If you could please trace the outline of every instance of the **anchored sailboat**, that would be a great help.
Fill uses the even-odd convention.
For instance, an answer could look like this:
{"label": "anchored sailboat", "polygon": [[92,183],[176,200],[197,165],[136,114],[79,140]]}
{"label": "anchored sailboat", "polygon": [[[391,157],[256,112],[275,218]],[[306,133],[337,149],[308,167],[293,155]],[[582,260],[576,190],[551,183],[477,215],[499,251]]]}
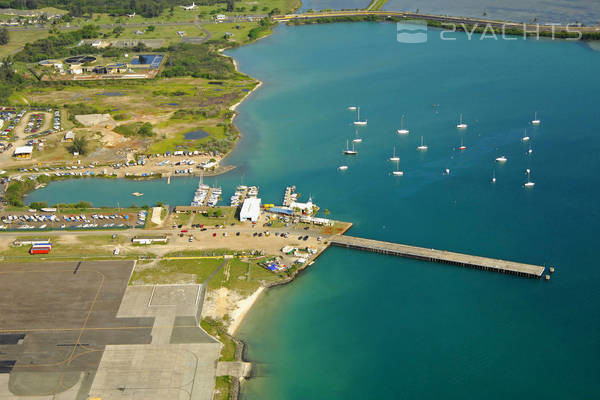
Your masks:
{"label": "anchored sailboat", "polygon": [[353,139],[353,143],[360,143],[362,142],[362,138],[359,138],[358,135],[358,129],[355,129],[355,139]]}
{"label": "anchored sailboat", "polygon": [[530,172],[531,172],[529,168],[526,170],[527,176],[527,181],[524,185],[525,188],[530,188],[534,187],[535,183],[530,180]]}
{"label": "anchored sailboat", "polygon": [[530,138],[527,134],[527,130],[525,128],[524,135],[521,140],[524,142],[526,142],[530,140]]}
{"label": "anchored sailboat", "polygon": [[462,113],[460,113],[460,117],[459,124],[457,124],[457,128],[460,129],[464,129],[468,127],[469,126],[465,123],[463,123],[463,118]]}
{"label": "anchored sailboat", "polygon": [[421,145],[416,148],[419,150],[424,151],[428,149],[428,148],[425,144],[424,146],[423,140],[423,136],[421,136]]}
{"label": "anchored sailboat", "polygon": [[461,138],[461,145],[459,146],[459,150],[461,150],[462,151],[467,149],[468,148],[464,145],[463,140],[463,138]]}
{"label": "anchored sailboat", "polygon": [[393,152],[393,156],[388,159],[391,161],[392,161],[396,162],[400,160],[400,158],[396,156],[395,150],[395,146],[394,145]]}
{"label": "anchored sailboat", "polygon": [[404,135],[409,134],[409,130],[404,128],[404,123],[405,115],[403,114],[401,118],[401,125],[400,129],[397,130],[397,133],[400,134]]}
{"label": "anchored sailboat", "polygon": [[363,121],[360,120],[360,107],[357,107],[357,119],[358,120],[354,121],[354,125],[359,126],[366,126],[367,124],[367,120]]}
{"label": "anchored sailboat", "polygon": [[532,125],[538,125],[542,122],[538,119],[537,114],[537,112],[535,112],[534,117],[535,118],[531,121]]}
{"label": "anchored sailboat", "polygon": [[349,155],[357,155],[357,151],[354,148],[354,144],[353,142],[352,150],[349,149],[349,142],[347,139],[347,143],[346,150],[344,150],[344,154]]}
{"label": "anchored sailboat", "polygon": [[403,176],[403,171],[399,170],[399,159],[394,161],[396,162],[396,169],[392,172],[394,176]]}

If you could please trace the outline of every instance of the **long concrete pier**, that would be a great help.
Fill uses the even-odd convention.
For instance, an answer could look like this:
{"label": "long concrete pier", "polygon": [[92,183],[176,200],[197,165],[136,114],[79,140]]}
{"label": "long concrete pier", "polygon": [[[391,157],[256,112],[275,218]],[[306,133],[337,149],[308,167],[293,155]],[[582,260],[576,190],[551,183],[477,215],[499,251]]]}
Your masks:
{"label": "long concrete pier", "polygon": [[391,255],[420,260],[447,264],[465,267],[516,275],[525,277],[540,278],[546,268],[541,266],[476,256],[458,253],[393,243],[342,235],[333,237],[329,240],[331,245],[336,246]]}

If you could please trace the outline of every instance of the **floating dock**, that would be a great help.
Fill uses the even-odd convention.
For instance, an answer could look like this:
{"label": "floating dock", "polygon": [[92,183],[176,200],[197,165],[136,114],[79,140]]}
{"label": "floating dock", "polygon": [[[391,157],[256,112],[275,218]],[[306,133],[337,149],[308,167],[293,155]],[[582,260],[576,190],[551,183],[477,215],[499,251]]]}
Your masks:
{"label": "floating dock", "polygon": [[497,259],[481,257],[458,253],[412,246],[342,235],[333,237],[330,241],[330,245],[348,248],[427,261],[497,272],[525,277],[538,278],[540,279],[546,267]]}

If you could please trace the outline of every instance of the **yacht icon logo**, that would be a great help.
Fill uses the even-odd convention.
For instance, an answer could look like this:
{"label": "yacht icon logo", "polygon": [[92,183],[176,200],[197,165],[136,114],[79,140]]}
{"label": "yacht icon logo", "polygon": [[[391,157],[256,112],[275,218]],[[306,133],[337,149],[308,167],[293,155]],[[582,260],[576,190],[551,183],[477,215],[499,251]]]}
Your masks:
{"label": "yacht icon logo", "polygon": [[397,35],[397,41],[400,43],[422,43],[427,42],[427,22],[423,20],[408,20],[397,23],[397,31],[399,32]]}

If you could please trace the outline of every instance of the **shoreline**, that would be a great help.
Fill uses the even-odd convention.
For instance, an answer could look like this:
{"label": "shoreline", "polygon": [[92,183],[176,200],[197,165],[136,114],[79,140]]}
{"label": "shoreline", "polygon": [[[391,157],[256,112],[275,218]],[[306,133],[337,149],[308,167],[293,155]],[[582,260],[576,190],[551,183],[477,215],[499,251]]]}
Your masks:
{"label": "shoreline", "polygon": [[[261,286],[249,296],[238,302],[238,308],[232,313],[231,318],[231,323],[227,329],[227,333],[232,336],[235,336],[235,334],[244,320],[248,313],[266,288],[265,286]],[[234,339],[239,340],[239,337]]]}

